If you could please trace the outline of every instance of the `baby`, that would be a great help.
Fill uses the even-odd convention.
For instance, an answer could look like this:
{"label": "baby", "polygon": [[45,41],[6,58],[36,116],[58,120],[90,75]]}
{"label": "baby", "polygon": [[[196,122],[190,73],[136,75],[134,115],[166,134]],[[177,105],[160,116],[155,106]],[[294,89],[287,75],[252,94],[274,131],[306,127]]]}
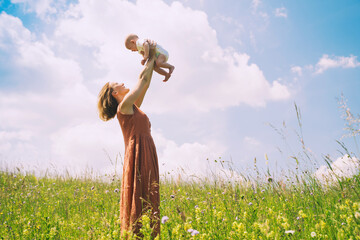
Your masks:
{"label": "baby", "polygon": [[[165,76],[164,82],[168,81],[175,67],[167,62],[169,55],[167,51],[160,46],[161,45],[156,44],[155,49],[156,64],[154,70],[158,73],[164,76]],[[139,39],[138,35],[132,34],[131,34],[126,37],[125,44],[126,48],[132,51],[138,51],[143,57],[141,64],[144,65],[148,59],[149,57],[149,52],[151,45],[148,39]],[[168,68],[170,72],[167,72],[162,68]]]}

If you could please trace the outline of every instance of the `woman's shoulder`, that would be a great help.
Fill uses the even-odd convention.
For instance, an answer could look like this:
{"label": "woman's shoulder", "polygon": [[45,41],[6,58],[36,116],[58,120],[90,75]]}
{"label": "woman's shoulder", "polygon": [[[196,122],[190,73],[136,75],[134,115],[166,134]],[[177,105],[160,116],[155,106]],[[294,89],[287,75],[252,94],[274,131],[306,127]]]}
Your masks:
{"label": "woman's shoulder", "polygon": [[133,106],[129,108],[125,108],[123,107],[119,104],[117,111],[118,118],[120,116],[130,116],[134,115],[135,112],[138,108],[135,104],[131,105]]}

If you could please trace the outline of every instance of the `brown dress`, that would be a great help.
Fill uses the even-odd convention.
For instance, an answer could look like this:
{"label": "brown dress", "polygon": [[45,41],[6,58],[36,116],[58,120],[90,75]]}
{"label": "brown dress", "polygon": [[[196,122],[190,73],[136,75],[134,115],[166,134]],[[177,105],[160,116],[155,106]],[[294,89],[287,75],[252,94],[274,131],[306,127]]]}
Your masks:
{"label": "brown dress", "polygon": [[151,209],[151,227],[153,227],[153,237],[160,233],[160,217],[159,206],[160,202],[159,187],[159,170],[158,161],[155,144],[151,135],[151,125],[148,117],[135,105],[133,105],[134,114],[123,114],[118,111],[117,115],[123,134],[125,145],[125,151],[121,191],[120,210],[121,232],[123,234],[125,230],[133,232],[141,237],[139,231],[141,224],[138,220],[147,210]]}

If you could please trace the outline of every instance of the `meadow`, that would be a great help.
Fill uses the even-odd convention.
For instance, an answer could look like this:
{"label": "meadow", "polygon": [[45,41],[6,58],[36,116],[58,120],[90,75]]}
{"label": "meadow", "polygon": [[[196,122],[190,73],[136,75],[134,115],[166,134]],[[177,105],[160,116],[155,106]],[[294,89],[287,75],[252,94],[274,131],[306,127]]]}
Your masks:
{"label": "meadow", "polygon": [[[299,136],[302,152],[292,157],[297,165],[294,171],[290,171],[283,175],[275,177],[269,170],[260,172],[254,161],[254,175],[243,175],[241,180],[233,181],[216,176],[211,180],[207,179],[192,181],[184,181],[179,178],[163,178],[160,184],[161,239],[270,239],[360,239],[360,173],[350,176],[341,176],[334,171],[331,177],[321,180],[314,175],[314,169],[307,169],[305,162],[313,159],[304,144],[301,132],[301,114],[296,108],[300,127]],[[89,175],[80,177],[45,175],[41,177],[18,168],[13,170],[0,171],[0,239],[120,239],[119,209],[121,178],[115,174],[109,177],[109,181]],[[142,219],[144,239],[150,239],[150,218],[145,214]],[[347,120],[353,137],[357,135],[359,120],[348,116]],[[339,142],[348,157],[353,157],[354,153],[347,150],[343,144]],[[221,158],[211,160],[223,167],[225,163]],[[331,161],[325,157],[331,171]],[[278,133],[282,134],[282,129],[275,129]]]}
{"label": "meadow", "polygon": [[[296,182],[284,181],[274,181],[269,177],[267,181],[234,183],[223,181],[212,183],[185,182],[169,180],[161,183],[161,239],[360,239],[360,175],[341,179],[331,185],[324,185],[309,175],[302,175]],[[23,175],[19,172],[0,172],[0,239],[119,239],[120,226],[119,217],[120,181],[116,180],[108,183],[89,178],[80,179],[57,177],[46,177],[38,178],[32,174]],[[148,217],[144,214],[142,230],[147,240],[151,230]]]}

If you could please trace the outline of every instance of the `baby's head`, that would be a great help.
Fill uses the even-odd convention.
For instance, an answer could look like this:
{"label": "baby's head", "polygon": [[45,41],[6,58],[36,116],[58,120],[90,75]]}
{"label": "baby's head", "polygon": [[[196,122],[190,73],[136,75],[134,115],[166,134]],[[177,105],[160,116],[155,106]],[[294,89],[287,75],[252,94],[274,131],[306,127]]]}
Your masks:
{"label": "baby's head", "polygon": [[126,48],[132,51],[137,51],[136,41],[138,40],[138,36],[134,34],[131,34],[127,36],[125,40],[125,44]]}

